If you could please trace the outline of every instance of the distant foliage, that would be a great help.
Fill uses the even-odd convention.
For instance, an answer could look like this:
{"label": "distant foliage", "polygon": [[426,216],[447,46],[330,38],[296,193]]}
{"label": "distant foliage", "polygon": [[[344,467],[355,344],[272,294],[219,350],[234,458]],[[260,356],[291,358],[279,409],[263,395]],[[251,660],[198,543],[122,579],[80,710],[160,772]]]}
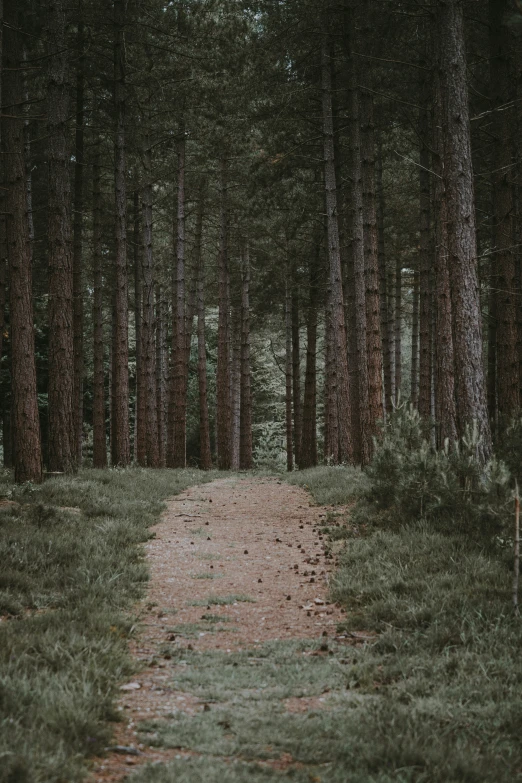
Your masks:
{"label": "distant foliage", "polygon": [[477,429],[470,428],[460,443],[436,451],[427,438],[424,424],[416,410],[410,406],[400,406],[393,413],[384,428],[382,438],[376,442],[374,458],[366,471],[371,483],[355,513],[361,523],[377,513],[381,521],[397,526],[425,518],[435,530],[448,533],[460,532],[475,535],[502,535],[511,516],[512,483],[509,469],[503,461],[492,459],[484,469],[477,458],[480,441]]}

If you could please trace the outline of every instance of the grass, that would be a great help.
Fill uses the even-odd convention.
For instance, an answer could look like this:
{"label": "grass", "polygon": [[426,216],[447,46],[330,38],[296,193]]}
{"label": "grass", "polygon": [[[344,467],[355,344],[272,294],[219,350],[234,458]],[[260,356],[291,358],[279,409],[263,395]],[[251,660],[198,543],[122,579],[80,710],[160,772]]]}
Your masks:
{"label": "grass", "polygon": [[[347,607],[346,620],[341,628],[347,644],[325,639],[267,644],[255,650],[231,653],[182,650],[183,666],[173,658],[172,681],[174,688],[192,693],[208,705],[193,717],[180,712],[166,721],[142,725],[143,742],[190,751],[167,764],[144,769],[132,778],[132,783],[247,783],[272,783],[286,779],[299,783],[509,783],[522,780],[522,666],[522,621],[513,615],[510,604],[511,562],[510,552],[474,542],[463,536],[438,534],[421,522],[399,530],[384,530],[372,525],[361,538],[332,515],[324,529],[328,539],[343,539],[338,569],[331,583],[331,598]],[[346,504],[359,494],[364,478],[349,469],[321,468],[292,475],[313,490],[316,502]],[[309,708],[298,713],[287,710],[287,699],[313,699]],[[377,633],[376,639],[350,645],[350,634],[359,630]],[[355,487],[344,486],[354,475]]]}
{"label": "grass", "polygon": [[310,491],[317,504],[322,505],[346,505],[351,503],[360,496],[367,486],[367,478],[361,469],[347,466],[322,466],[285,474],[281,477],[288,483],[301,486]]}
{"label": "grass", "polygon": [[142,594],[148,576],[140,545],[150,536],[148,528],[157,520],[164,506],[162,500],[178,493],[188,486],[213,479],[217,474],[204,474],[194,470],[179,471],[103,470],[84,470],[77,476],[50,480],[41,486],[13,487],[9,473],[0,473],[0,495],[14,502],[0,507],[0,612],[3,616],[0,626],[0,783],[73,783],[85,777],[85,758],[103,749],[110,739],[110,722],[118,719],[113,706],[118,683],[133,671],[126,644],[134,626],[127,612]]}

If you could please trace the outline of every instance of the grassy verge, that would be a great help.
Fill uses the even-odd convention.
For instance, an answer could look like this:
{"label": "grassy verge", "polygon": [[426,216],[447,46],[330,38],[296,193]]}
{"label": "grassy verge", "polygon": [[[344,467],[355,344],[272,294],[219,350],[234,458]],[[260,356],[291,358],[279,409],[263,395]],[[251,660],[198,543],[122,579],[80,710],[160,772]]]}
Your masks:
{"label": "grassy verge", "polygon": [[127,652],[127,639],[132,630],[132,620],[126,612],[141,595],[148,576],[140,544],[148,539],[148,529],[158,518],[165,498],[176,494],[189,486],[211,480],[218,474],[191,470],[179,471],[130,469],[103,471],[86,470],[72,478],[54,479],[38,487],[13,487],[7,473],[0,475],[0,495],[9,502],[0,504],[0,763],[1,783],[72,783],[84,777],[86,756],[101,751],[111,735],[108,721],[118,719],[112,705],[118,681],[132,671]]}
{"label": "grassy verge", "polygon": [[[287,779],[301,783],[503,783],[522,780],[522,712],[521,621],[513,616],[510,605],[510,554],[488,550],[462,536],[438,535],[421,523],[402,530],[386,531],[370,526],[361,537],[347,525],[341,545],[337,528],[324,526],[335,547],[341,546],[339,567],[331,587],[333,599],[346,605],[345,642],[328,639],[266,644],[263,649],[229,654],[171,649],[172,686],[196,695],[206,705],[194,717],[178,711],[167,720],[142,725],[144,743],[181,749],[172,763],[142,769],[132,783],[270,783]],[[290,480],[308,486],[318,503],[348,504],[359,495],[363,479],[357,471],[335,468],[321,468],[293,475]]]}

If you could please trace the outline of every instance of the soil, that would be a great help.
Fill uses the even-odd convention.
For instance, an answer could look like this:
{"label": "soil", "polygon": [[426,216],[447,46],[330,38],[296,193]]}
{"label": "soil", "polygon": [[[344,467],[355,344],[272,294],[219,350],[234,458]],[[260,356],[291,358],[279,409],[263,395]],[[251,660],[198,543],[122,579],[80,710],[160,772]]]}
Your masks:
{"label": "soil", "polygon": [[[334,637],[337,623],[342,619],[341,609],[327,601],[328,581],[333,563],[332,554],[325,553],[320,526],[326,523],[327,509],[312,504],[309,495],[302,489],[271,478],[230,478],[191,488],[167,503],[168,507],[146,547],[151,576],[146,597],[138,608],[139,628],[131,644],[131,652],[141,669],[132,682],[122,684],[122,694],[118,707],[124,718],[115,731],[114,744],[105,757],[95,761],[91,783],[114,783],[121,780],[140,764],[167,760],[179,752],[144,746],[139,743],[136,726],[140,721],[161,719],[179,710],[192,714],[206,708],[195,696],[169,688],[171,666],[164,650],[170,646],[199,650],[209,649],[230,652],[242,649],[252,649],[270,640]],[[204,614],[227,618],[232,630],[226,633],[208,633],[197,630]],[[308,710],[311,705],[292,698],[287,705],[290,711]],[[229,602],[220,606],[219,599]],[[189,635],[183,629],[193,629]]]}

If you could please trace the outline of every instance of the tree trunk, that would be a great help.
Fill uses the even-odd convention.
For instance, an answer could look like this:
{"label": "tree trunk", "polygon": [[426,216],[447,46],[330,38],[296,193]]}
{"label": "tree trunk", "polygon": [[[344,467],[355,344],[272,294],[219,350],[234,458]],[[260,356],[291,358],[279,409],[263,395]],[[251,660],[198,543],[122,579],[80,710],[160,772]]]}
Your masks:
{"label": "tree trunk", "polygon": [[291,472],[293,469],[293,430],[292,407],[292,321],[291,290],[290,273],[287,267],[285,282],[285,415],[286,448],[287,460],[287,471]]}
{"label": "tree trunk", "polygon": [[339,432],[339,456],[341,461],[353,462],[353,447],[350,420],[350,395],[346,337],[338,224],[337,219],[338,209],[335,170],[332,107],[331,57],[328,32],[324,32],[321,52],[322,98],[324,173],[326,205],[329,271],[331,326],[331,334],[333,354],[332,369],[336,372],[337,401]]}
{"label": "tree trunk", "polygon": [[318,297],[319,275],[320,245],[318,244],[314,255],[310,263],[310,273],[309,302],[307,318],[307,345],[302,427],[300,461],[299,468],[303,469],[317,465],[318,460],[317,455],[316,416],[316,368]]}
{"label": "tree trunk", "polygon": [[185,130],[182,124],[178,146],[177,236],[176,269],[176,282],[175,319],[176,323],[175,336],[175,348],[173,384],[174,401],[173,440],[172,460],[170,466],[176,468],[184,468],[186,464],[186,378],[187,368],[186,345],[185,278]]}
{"label": "tree trunk", "polygon": [[112,419],[113,423],[112,444],[112,461],[114,466],[127,466],[130,461],[130,447],[128,414],[129,402],[128,355],[128,325],[126,235],[126,158],[125,135],[126,66],[125,57],[125,32],[127,0],[114,0],[114,89],[115,127],[114,159],[115,171],[115,202],[116,222],[114,326],[113,367],[113,382]]}
{"label": "tree trunk", "polygon": [[106,468],[107,462],[106,426],[105,419],[104,359],[103,316],[103,284],[102,261],[102,212],[100,182],[101,167],[100,162],[100,153],[101,139],[98,138],[94,154],[93,169],[93,184],[92,205],[93,219],[92,242],[93,272],[93,468]]}
{"label": "tree trunk", "polygon": [[357,397],[358,403],[356,415],[352,415],[352,421],[358,424],[360,449],[359,457],[362,465],[368,464],[371,452],[371,429],[368,368],[366,278],[364,250],[365,235],[364,228],[363,177],[361,151],[361,122],[358,83],[358,70],[356,66],[355,58],[351,56],[349,79],[350,83],[351,169],[352,241],[355,343],[357,372]]}
{"label": "tree trunk", "polygon": [[411,355],[411,402],[414,407],[418,409],[419,389],[419,323],[420,287],[420,276],[419,271],[416,267],[413,271],[412,300],[412,332]]}
{"label": "tree trunk", "polygon": [[432,335],[431,331],[432,317],[431,307],[432,295],[431,286],[433,269],[432,240],[432,230],[430,210],[430,201],[431,197],[430,180],[431,161],[430,150],[430,125],[428,80],[425,75],[421,84],[421,91],[423,100],[419,116],[419,134],[421,146],[420,153],[419,184],[420,218],[420,257],[419,261],[420,273],[419,363],[419,397],[418,406],[420,415],[425,419],[429,419],[431,412],[432,382]]}
{"label": "tree trunk", "polygon": [[231,331],[231,343],[230,347],[231,355],[231,366],[230,370],[231,388],[231,470],[239,470],[240,462],[240,418],[241,400],[240,396],[241,390],[241,309],[235,306],[232,308]]}
{"label": "tree trunk", "polygon": [[75,140],[74,191],[73,248],[73,304],[74,326],[74,392],[73,401],[75,425],[76,451],[76,463],[81,466],[82,458],[83,424],[83,376],[84,370],[83,347],[84,318],[83,307],[83,202],[84,142],[84,97],[85,43],[83,13],[83,0],[79,0],[78,13],[79,13],[77,35],[78,62],[76,72],[76,117]]}
{"label": "tree trunk", "polygon": [[385,413],[391,410],[393,397],[392,388],[391,355],[389,320],[389,310],[387,276],[384,226],[385,204],[382,163],[382,143],[379,135],[376,172],[377,206],[378,252],[380,311],[381,338],[383,362],[384,396],[384,405]]}
{"label": "tree trunk", "polygon": [[241,268],[242,274],[241,321],[241,396],[240,423],[240,470],[250,470],[253,466],[252,415],[252,402],[251,379],[250,352],[250,261],[248,244],[242,250]]}
{"label": "tree trunk", "polygon": [[135,188],[133,195],[133,242],[134,288],[135,347],[136,365],[135,437],[135,459],[138,465],[146,467],[147,453],[146,414],[147,388],[146,374],[143,357],[143,247],[144,244],[140,211],[140,191],[137,176],[134,184]]}
{"label": "tree trunk", "polygon": [[18,31],[18,17],[15,0],[5,0],[4,54],[3,98],[2,105],[5,111],[3,118],[3,135],[4,147],[7,153],[4,157],[6,193],[5,203],[10,292],[10,309],[12,380],[12,420],[15,431],[15,444],[14,457],[15,479],[19,483],[28,481],[39,483],[42,479],[41,445],[37,396],[32,296],[31,253],[25,182],[24,142],[23,125],[20,106],[23,101],[23,88],[20,67],[20,54],[21,48]]}
{"label": "tree trunk", "polygon": [[292,272],[291,312],[292,324],[292,368],[293,390],[293,413],[294,417],[293,426],[295,458],[296,465],[300,465],[300,444],[302,429],[301,385],[300,378],[300,343],[299,320],[299,294],[296,267],[294,263]]}
{"label": "tree trunk", "polygon": [[396,260],[395,275],[395,302],[394,323],[395,375],[395,401],[397,405],[401,395],[402,373],[402,279],[402,265],[399,255]]}
{"label": "tree trunk", "polygon": [[[377,435],[379,428],[378,423],[383,417],[383,400],[382,377],[383,366],[380,319],[378,244],[375,174],[375,134],[371,68],[373,63],[370,58],[364,72],[364,85],[359,94],[361,175],[362,185],[364,258],[366,287],[366,345],[368,368],[368,448],[370,456],[373,449],[373,436]],[[371,0],[365,0],[362,9],[364,16],[361,43],[364,50],[370,50],[372,42],[371,17]]]}
{"label": "tree trunk", "polygon": [[166,403],[167,399],[167,348],[166,341],[167,307],[161,285],[157,284],[156,289],[156,395],[157,400],[156,404],[157,412],[158,432],[157,436],[158,440],[159,464],[161,468],[166,466],[167,417]]}
{"label": "tree trunk", "polygon": [[218,349],[216,383],[217,387],[217,439],[218,467],[222,470],[230,470],[231,462],[231,412],[229,362],[229,297],[228,240],[227,163],[224,157],[221,162],[221,231],[219,261],[219,309],[218,332]]}
{"label": "tree trunk", "polygon": [[324,396],[324,459],[327,464],[339,464],[339,426],[338,393],[337,382],[338,384],[337,366],[335,358],[335,352],[332,321],[332,297],[329,289],[327,299],[325,318],[325,359],[324,382],[325,387]]}
{"label": "tree trunk", "polygon": [[149,140],[147,133],[143,155],[145,183],[142,190],[143,263],[143,295],[142,336],[142,354],[141,359],[143,367],[145,402],[144,409],[145,417],[146,461],[147,467],[159,467],[158,428],[156,389],[156,374],[154,306],[154,295],[155,289],[153,277],[153,238],[152,227],[153,223],[152,164]]}
{"label": "tree trunk", "polygon": [[70,109],[70,94],[66,7],[62,0],[47,5],[47,52],[48,58],[47,93],[48,177],[48,257],[49,279],[49,374],[48,397],[49,431],[49,470],[71,472],[75,470],[77,461],[75,418],[73,405],[74,395],[73,268],[71,203],[69,135],[67,125]]}
{"label": "tree trunk", "polygon": [[485,380],[482,362],[482,334],[477,267],[474,190],[471,151],[466,63],[464,44],[463,13],[461,0],[437,0],[438,31],[443,109],[444,181],[447,205],[448,257],[451,287],[452,322],[455,357],[455,378],[458,433],[462,437],[467,426],[476,423],[482,441],[477,450],[479,458],[485,461],[491,455],[491,435],[487,411]]}
{"label": "tree trunk", "polygon": [[516,309],[517,288],[513,224],[514,207],[513,198],[512,140],[514,133],[514,108],[508,104],[514,99],[514,81],[512,77],[510,57],[513,40],[506,18],[510,5],[506,0],[489,0],[490,34],[490,70],[491,96],[493,108],[492,119],[492,132],[494,137],[492,167],[494,204],[494,248],[495,285],[497,290],[496,316],[497,387],[498,411],[501,425],[506,424],[519,408],[519,383],[517,318]]}
{"label": "tree trunk", "polygon": [[202,249],[203,220],[206,190],[206,184],[203,180],[200,186],[197,216],[196,221],[196,239],[195,252],[197,283],[197,319],[199,409],[200,451],[200,469],[209,471],[212,467],[207,386],[206,340],[205,331],[205,265]]}

